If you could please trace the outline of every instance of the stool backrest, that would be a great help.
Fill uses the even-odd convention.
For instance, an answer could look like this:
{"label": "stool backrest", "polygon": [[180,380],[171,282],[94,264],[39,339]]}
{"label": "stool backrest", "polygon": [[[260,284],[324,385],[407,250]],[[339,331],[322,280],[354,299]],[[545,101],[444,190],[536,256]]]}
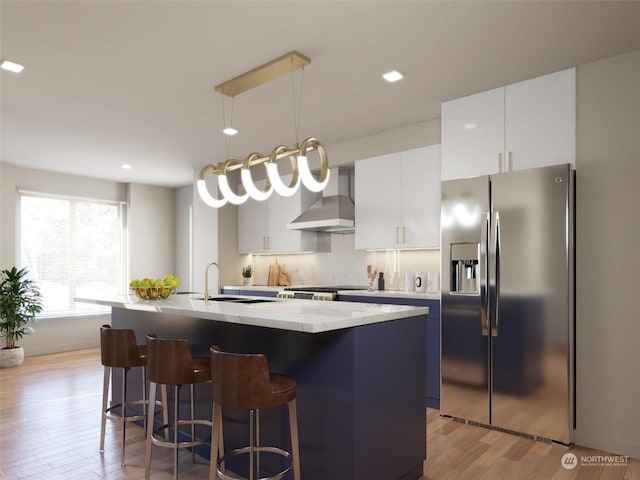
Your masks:
{"label": "stool backrest", "polygon": [[183,385],[194,383],[194,375],[192,357],[188,341],[185,339],[166,339],[158,338],[153,334],[147,334],[147,369],[149,381],[160,384],[177,385]]}
{"label": "stool backrest", "polygon": [[115,329],[108,325],[101,325],[100,330],[101,354],[101,361],[104,366],[115,368],[124,368],[140,366],[144,366],[147,361],[141,356],[137,345],[135,333],[132,329]]}
{"label": "stool backrest", "polygon": [[267,357],[262,354],[237,354],[220,351],[218,347],[212,346],[210,350],[212,386],[212,393],[213,401],[223,407],[241,409],[257,409],[272,406],[273,402]]}

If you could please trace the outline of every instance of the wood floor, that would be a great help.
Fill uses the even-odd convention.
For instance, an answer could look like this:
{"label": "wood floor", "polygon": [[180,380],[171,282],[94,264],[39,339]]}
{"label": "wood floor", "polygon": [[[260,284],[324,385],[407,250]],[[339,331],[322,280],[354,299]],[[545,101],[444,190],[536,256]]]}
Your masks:
{"label": "wood floor", "polygon": [[[128,427],[126,467],[120,465],[118,428],[114,422],[107,423],[106,452],[99,454],[99,440],[102,373],[98,348],[25,358],[25,365],[18,368],[0,370],[0,480],[89,480],[98,478],[112,480],[138,480],[144,478],[144,433],[141,427]],[[423,480],[475,479],[544,480],[550,479],[609,480],[640,480],[640,459],[630,459],[619,466],[601,465],[581,461],[581,457],[612,454],[579,447],[569,448],[546,444],[508,434],[459,423],[439,417],[437,410],[427,409],[428,459],[425,463]],[[207,479],[209,468],[206,460],[192,465],[190,455],[185,451],[181,458],[179,476],[181,480]],[[151,479],[163,480],[172,478],[172,461],[169,452],[154,448]],[[578,457],[576,468],[569,470],[561,466],[561,457],[569,451]],[[326,480],[389,480],[385,479],[345,479]]]}

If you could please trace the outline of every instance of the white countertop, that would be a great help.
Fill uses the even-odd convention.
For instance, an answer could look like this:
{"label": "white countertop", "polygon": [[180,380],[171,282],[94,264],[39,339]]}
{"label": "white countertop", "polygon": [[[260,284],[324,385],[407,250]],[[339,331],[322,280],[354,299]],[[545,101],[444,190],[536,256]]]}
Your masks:
{"label": "white countertop", "polygon": [[337,295],[347,296],[351,295],[356,296],[368,296],[382,298],[402,298],[417,299],[440,300],[440,293],[409,292],[402,290],[375,290],[371,291],[364,289],[366,290],[351,290],[339,291]]}
{"label": "white countertop", "polygon": [[[410,292],[402,290],[379,290],[369,291],[364,289],[362,290],[349,290],[339,291],[338,295],[348,296],[346,295],[379,297],[400,298],[423,299],[434,300],[440,300],[440,293],[432,293]],[[276,286],[254,285],[249,286],[241,285],[226,285],[222,288],[228,289],[232,289],[249,293],[252,291],[270,291],[277,292],[285,289],[286,288],[295,288],[295,286],[290,287]]]}
{"label": "white countertop", "polygon": [[[429,308],[423,307],[345,302],[339,302],[270,298],[269,302],[250,304],[244,304],[210,300],[207,304],[202,300],[197,300],[203,295],[175,295],[169,299],[151,300],[142,300],[132,294],[97,298],[76,297],[77,301],[133,310],[147,311],[194,317],[224,322],[273,328],[310,333],[318,333],[428,314]],[[258,298],[265,299],[264,297],[241,296],[242,299]],[[214,297],[229,297],[233,295],[218,295]]]}

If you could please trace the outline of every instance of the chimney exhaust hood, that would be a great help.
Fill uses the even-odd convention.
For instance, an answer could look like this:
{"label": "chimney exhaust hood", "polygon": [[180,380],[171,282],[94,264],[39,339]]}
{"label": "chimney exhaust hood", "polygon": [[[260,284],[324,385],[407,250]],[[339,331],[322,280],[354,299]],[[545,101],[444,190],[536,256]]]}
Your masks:
{"label": "chimney exhaust hood", "polygon": [[303,230],[345,234],[354,232],[355,206],[349,194],[350,188],[350,174],[349,169],[331,168],[329,182],[323,191],[323,196],[300,215],[287,225],[288,230]]}

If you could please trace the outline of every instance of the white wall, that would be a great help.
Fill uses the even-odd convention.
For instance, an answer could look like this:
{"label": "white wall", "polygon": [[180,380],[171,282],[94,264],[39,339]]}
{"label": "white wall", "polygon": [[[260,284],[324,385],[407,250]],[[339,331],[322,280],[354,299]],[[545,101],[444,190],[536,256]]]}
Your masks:
{"label": "white wall", "polygon": [[441,123],[439,118],[395,129],[326,146],[330,166],[351,165],[357,160],[398,152],[441,143]]}
{"label": "white wall", "polygon": [[[267,285],[268,266],[275,262],[286,267],[290,274],[292,285],[335,285],[366,286],[367,278],[367,265],[371,265],[384,273],[386,290],[403,290],[405,286],[405,272],[440,272],[440,249],[428,250],[385,251],[370,251],[354,250],[354,234],[332,235],[330,253],[274,255],[256,255],[249,259],[255,270],[253,285]],[[235,284],[240,284],[241,278],[239,270]]]}
{"label": "white wall", "polygon": [[182,282],[180,290],[185,291],[191,291],[192,265],[191,266],[192,218],[194,189],[193,184],[176,190],[175,217],[175,230],[174,234],[175,242],[175,271],[174,275],[178,276]]}
{"label": "white wall", "polygon": [[154,278],[163,277],[167,274],[175,272],[175,190],[170,188],[137,184],[128,184],[128,223],[129,261],[129,278],[140,278],[145,277]]}
{"label": "white wall", "polygon": [[[194,189],[192,203],[193,201],[193,234],[192,238],[193,266],[193,275],[191,289],[195,291],[203,292],[205,284],[205,272],[206,266],[212,262],[219,262],[218,239],[218,230],[225,227],[218,224],[219,209],[208,207],[201,199],[196,189]],[[218,290],[218,273],[215,266],[210,269],[209,293]],[[213,196],[217,190],[217,185],[209,183],[208,187]],[[198,178],[196,174],[194,181]],[[211,174],[208,178],[210,181]]]}
{"label": "white wall", "polygon": [[[366,268],[368,264],[375,265],[385,273],[387,289],[404,289],[404,271],[439,271],[439,251],[369,252],[354,250],[354,234],[340,235],[331,235],[331,252],[318,254],[241,256],[237,255],[237,222],[236,207],[227,205],[219,211],[220,233],[220,254],[226,261],[223,271],[223,285],[237,285],[242,283],[241,270],[243,265],[252,264],[255,269],[253,284],[266,286],[269,264],[275,262],[286,265],[292,276],[292,283],[298,285],[338,284],[343,285],[364,285],[366,281]],[[440,143],[440,119],[435,119],[364,137],[326,146],[330,166],[352,166],[356,160],[407,150]]]}
{"label": "white wall", "polygon": [[[141,185],[127,185],[113,182],[24,168],[0,162],[0,268],[4,269],[13,266],[16,260],[15,232],[16,194],[19,189],[45,193],[123,201],[130,199],[129,221],[130,271],[136,276],[161,276],[173,270],[175,245],[174,236],[174,189]],[[24,347],[26,355],[32,355],[99,346],[99,326],[110,321],[110,315],[99,315],[64,317],[43,319],[33,326],[37,333],[23,338],[20,343]]]}
{"label": "white wall", "polygon": [[577,72],[576,261],[576,329],[577,423],[575,443],[640,459],[640,316],[638,308],[638,275],[640,264],[640,50],[629,54],[618,56],[578,67]]}

